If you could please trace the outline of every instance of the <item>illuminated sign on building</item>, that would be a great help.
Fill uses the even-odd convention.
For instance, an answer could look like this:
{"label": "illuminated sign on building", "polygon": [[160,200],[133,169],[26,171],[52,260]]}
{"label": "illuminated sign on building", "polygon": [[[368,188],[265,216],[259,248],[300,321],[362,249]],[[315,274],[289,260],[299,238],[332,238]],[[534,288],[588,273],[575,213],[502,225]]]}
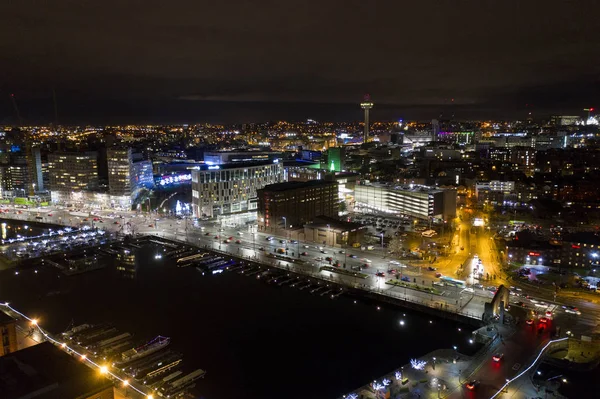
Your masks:
{"label": "illuminated sign on building", "polygon": [[191,174],[181,174],[177,175],[171,175],[161,176],[157,178],[156,179],[156,184],[163,186],[174,184],[191,182]]}

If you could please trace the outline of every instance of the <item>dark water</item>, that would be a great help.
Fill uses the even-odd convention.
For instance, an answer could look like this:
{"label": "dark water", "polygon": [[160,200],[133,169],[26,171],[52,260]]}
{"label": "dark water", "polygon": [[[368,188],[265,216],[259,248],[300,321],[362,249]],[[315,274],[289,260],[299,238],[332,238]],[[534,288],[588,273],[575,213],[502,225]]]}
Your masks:
{"label": "dark water", "polygon": [[[113,267],[69,277],[61,275],[54,269],[46,268],[34,274],[34,266],[15,275],[12,270],[0,273],[0,301],[8,301],[18,309],[39,319],[42,326],[56,333],[65,330],[73,318],[76,324],[112,321],[120,330],[135,333],[137,337],[168,336],[172,338],[172,347],[184,353],[187,368],[204,368],[208,374],[197,386],[198,396],[204,398],[335,398],[407,363],[412,359],[437,348],[468,347],[469,331],[467,327],[417,314],[384,307],[377,311],[376,305],[341,297],[333,300],[289,287],[271,286],[253,277],[246,277],[233,272],[212,276],[203,276],[194,268],[177,268],[167,259],[155,260],[156,245],[149,244],[137,253],[135,273],[118,271]],[[405,326],[400,326],[399,319],[406,320]]]}

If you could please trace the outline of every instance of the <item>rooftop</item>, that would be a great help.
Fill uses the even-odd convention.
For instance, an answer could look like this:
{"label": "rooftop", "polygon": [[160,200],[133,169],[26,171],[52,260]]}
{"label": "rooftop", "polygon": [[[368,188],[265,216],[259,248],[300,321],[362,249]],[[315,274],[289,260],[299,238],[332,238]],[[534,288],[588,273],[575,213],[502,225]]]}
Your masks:
{"label": "rooftop", "polygon": [[321,186],[326,186],[336,184],[338,183],[334,181],[324,180],[310,180],[308,181],[293,181],[271,184],[266,186],[261,190],[268,191],[284,191],[297,189],[302,188],[307,188]]}
{"label": "rooftop", "polygon": [[564,236],[563,241],[567,242],[578,243],[590,244],[595,245],[600,245],[600,236],[593,232],[574,232]]}
{"label": "rooftop", "polygon": [[71,399],[91,396],[113,386],[113,383],[106,378],[48,342],[40,344],[0,357],[0,397],[4,399],[19,399],[24,398],[47,399]]}
{"label": "rooftop", "polygon": [[252,167],[257,167],[264,166],[279,163],[275,161],[255,161],[253,162],[238,162],[214,165],[208,164],[201,164],[191,169],[194,170],[204,170],[202,171],[211,170],[217,170],[240,169]]}
{"label": "rooftop", "polygon": [[435,187],[413,184],[407,185],[396,185],[388,183],[365,183],[360,186],[369,186],[379,188],[386,188],[392,190],[398,191],[413,192],[417,193],[418,192],[427,192],[429,193],[442,192],[443,190],[439,188]]}

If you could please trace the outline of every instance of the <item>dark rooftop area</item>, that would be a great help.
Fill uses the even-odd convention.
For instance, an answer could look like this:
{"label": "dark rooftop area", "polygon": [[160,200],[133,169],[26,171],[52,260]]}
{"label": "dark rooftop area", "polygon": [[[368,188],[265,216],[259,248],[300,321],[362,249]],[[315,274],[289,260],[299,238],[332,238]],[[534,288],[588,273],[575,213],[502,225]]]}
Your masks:
{"label": "dark rooftop area", "polygon": [[266,186],[261,190],[268,191],[284,191],[296,189],[300,188],[304,188],[336,184],[338,183],[333,181],[319,180],[310,180],[305,182],[301,181],[292,181],[280,183],[272,184]]}
{"label": "dark rooftop area", "polygon": [[219,165],[202,164],[196,165],[195,169],[204,170],[202,171],[211,170],[218,170],[237,169],[242,168],[262,166],[277,163],[269,160],[260,161],[237,162],[218,164]]}
{"label": "dark rooftop area", "polygon": [[576,232],[567,234],[563,237],[563,241],[568,242],[572,242],[583,243],[587,244],[600,245],[600,236],[593,232]]}
{"label": "dark rooftop area", "polygon": [[69,399],[90,396],[114,385],[109,380],[50,343],[46,342],[10,354],[0,358],[0,398],[5,399],[31,398],[42,399]]}

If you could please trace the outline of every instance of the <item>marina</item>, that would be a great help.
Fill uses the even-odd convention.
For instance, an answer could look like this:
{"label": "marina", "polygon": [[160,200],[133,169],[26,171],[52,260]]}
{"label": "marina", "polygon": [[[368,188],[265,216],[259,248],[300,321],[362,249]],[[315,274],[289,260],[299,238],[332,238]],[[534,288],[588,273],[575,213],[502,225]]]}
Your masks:
{"label": "marina", "polygon": [[[330,398],[355,387],[357,381],[366,381],[395,367],[400,360],[421,354],[423,346],[433,349],[468,339],[453,330],[442,336],[433,331],[435,342],[421,342],[419,349],[389,347],[390,358],[377,355],[381,340],[404,339],[421,340],[416,331],[429,326],[427,317],[416,313],[406,314],[412,328],[398,328],[398,308],[377,307],[370,301],[358,301],[336,286],[311,277],[303,276],[179,244],[175,248],[140,238],[114,249],[119,253],[125,249],[131,252],[127,265],[136,271],[133,278],[119,269],[124,263],[114,257],[101,258],[107,267],[96,272],[58,278],[60,271],[49,265],[33,273],[33,267],[24,266],[18,275],[8,273],[1,276],[0,287],[7,300],[41,319],[50,331],[63,331],[69,326],[64,339],[87,344],[90,354],[103,362],[114,363],[138,381],[162,394],[178,395],[186,391],[207,398],[261,397],[267,399],[285,397],[294,399],[303,397]],[[347,329],[356,332],[329,346],[327,355],[316,350],[313,342],[305,339],[305,331],[334,336]],[[253,361],[257,358],[265,358],[270,383],[260,374],[254,372]],[[205,255],[192,259],[192,267],[178,267],[177,260],[187,251]],[[348,367],[349,356],[370,363],[369,367]],[[42,294],[43,302],[35,295],[22,295],[23,291],[15,289],[14,279],[20,279],[23,290]],[[288,389],[298,377],[308,382],[292,393]],[[201,315],[200,329],[192,327],[190,315]],[[166,335],[154,342],[142,339],[159,331]],[[110,295],[103,295],[100,302],[93,293],[105,292],[110,287]],[[314,362],[321,356],[326,356],[329,362]],[[282,358],[280,348],[284,347],[289,354]],[[173,386],[175,382],[195,372],[197,373]],[[167,258],[166,253],[173,250],[181,251]],[[274,325],[271,321],[286,319],[285,323]],[[348,348],[361,347],[350,355]],[[60,292],[56,295],[44,296],[47,292]],[[360,336],[360,345],[353,336]],[[219,325],[219,334],[213,327]]]}

